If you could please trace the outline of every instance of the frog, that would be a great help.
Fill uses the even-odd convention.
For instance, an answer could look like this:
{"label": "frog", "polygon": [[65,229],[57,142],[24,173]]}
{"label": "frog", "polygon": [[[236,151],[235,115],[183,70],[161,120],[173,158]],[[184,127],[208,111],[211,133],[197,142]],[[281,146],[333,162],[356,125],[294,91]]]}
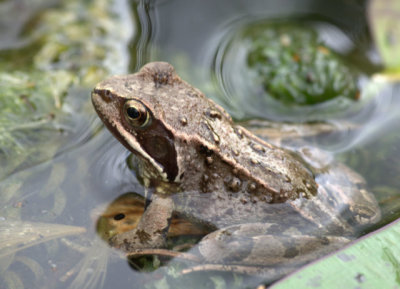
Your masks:
{"label": "frog", "polygon": [[[135,155],[137,173],[145,188],[146,208],[135,228],[111,237],[108,241],[111,246],[127,252],[143,249],[165,248],[172,217],[175,213],[191,222],[207,227],[209,231],[199,242],[195,250],[204,264],[218,265],[222,268],[253,268],[256,274],[273,274],[272,279],[343,246],[357,237],[381,219],[379,206],[373,194],[367,190],[365,180],[356,172],[314,148],[306,147],[296,150],[270,143],[234,122],[225,109],[179,77],[172,65],[165,62],[152,62],[145,65],[135,74],[112,76],[96,85],[91,94],[93,106],[99,117],[111,133],[129,150]],[[279,273],[271,273],[273,268],[283,268]]]}

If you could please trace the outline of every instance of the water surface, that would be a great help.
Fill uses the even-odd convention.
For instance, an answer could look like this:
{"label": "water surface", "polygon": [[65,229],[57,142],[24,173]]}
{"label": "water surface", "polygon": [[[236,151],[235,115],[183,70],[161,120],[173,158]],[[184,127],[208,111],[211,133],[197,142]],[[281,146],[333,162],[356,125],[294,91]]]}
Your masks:
{"label": "water surface", "polygon": [[[143,195],[143,188],[128,164],[129,154],[101,124],[90,104],[90,91],[100,77],[111,74],[133,72],[149,61],[162,60],[172,63],[181,77],[203,90],[210,97],[227,108],[236,120],[261,119],[296,122],[327,120],[339,126],[343,122],[354,122],[360,129],[329,134],[307,141],[329,151],[335,158],[348,164],[365,177],[371,190],[382,204],[384,215],[388,221],[397,217],[400,164],[397,160],[400,153],[398,85],[371,85],[371,76],[380,70],[379,58],[368,33],[364,5],[359,1],[238,1],[171,0],[167,1],[116,1],[111,14],[124,25],[120,32],[126,36],[115,39],[109,34],[112,43],[106,48],[115,52],[112,56],[96,63],[95,76],[91,75],[68,90],[64,108],[69,116],[68,127],[60,135],[62,141],[55,153],[4,175],[1,180],[0,219],[2,230],[14,222],[47,223],[76,226],[77,231],[62,237],[53,238],[21,250],[9,248],[0,252],[7,255],[0,255],[0,288],[97,288],[173,288],[233,288],[255,287],[263,279],[225,273],[203,273],[175,278],[177,270],[184,267],[184,262],[175,261],[152,272],[145,273],[134,270],[123,257],[108,247],[96,233],[97,220],[107,206],[120,196],[132,192]],[[242,41],[243,30],[255,25],[274,25],[281,22],[300,23],[314,30],[329,48],[340,56],[350,66],[358,68],[357,85],[361,91],[362,101],[337,111],[326,105],[315,107],[287,107],[276,101],[263,102],[244,63],[248,44]],[[63,9],[63,1],[21,2],[21,10],[7,6],[12,1],[3,1],[0,7],[3,15],[16,15],[4,19],[0,28],[0,57],[6,59],[34,42],[35,37],[29,35],[29,28],[36,18],[40,10],[45,13],[51,9]],[[75,67],[92,67],[82,61],[69,66],[76,55],[72,53],[61,62],[41,66],[29,59],[11,67],[18,70],[39,69],[46,72],[61,67],[83,78],[84,73]],[[41,141],[36,146],[44,146],[47,141]],[[93,41],[87,39],[88,50]]]}

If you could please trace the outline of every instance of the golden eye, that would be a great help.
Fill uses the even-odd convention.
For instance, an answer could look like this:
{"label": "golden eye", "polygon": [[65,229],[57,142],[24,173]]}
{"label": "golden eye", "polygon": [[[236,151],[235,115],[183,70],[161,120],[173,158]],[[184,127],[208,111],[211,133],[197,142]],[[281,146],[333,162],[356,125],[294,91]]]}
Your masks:
{"label": "golden eye", "polygon": [[144,127],[148,124],[150,119],[150,115],[148,109],[140,102],[133,100],[128,100],[124,105],[124,113],[125,117],[133,126],[138,127]]}

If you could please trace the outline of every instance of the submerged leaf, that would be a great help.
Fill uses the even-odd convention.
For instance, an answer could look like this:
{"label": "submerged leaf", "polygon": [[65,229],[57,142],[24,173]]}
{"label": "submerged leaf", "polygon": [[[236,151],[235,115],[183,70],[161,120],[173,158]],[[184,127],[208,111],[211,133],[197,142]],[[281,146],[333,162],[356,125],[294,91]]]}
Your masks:
{"label": "submerged leaf", "polygon": [[[106,276],[108,263],[110,258],[110,252],[108,245],[101,240],[96,238],[91,247],[90,246],[82,259],[73,270],[77,273],[76,275],[71,283],[68,288],[71,289],[92,289],[103,288],[104,283]],[[64,282],[68,280],[60,280]]]}
{"label": "submerged leaf", "polygon": [[330,50],[320,38],[316,30],[299,23],[295,25],[289,24],[278,24],[267,23],[251,26],[244,32],[244,40],[251,44],[247,57],[247,66],[255,72],[264,89],[265,97],[270,96],[288,105],[312,105],[338,98],[346,98],[352,100],[356,100],[359,93],[356,83],[357,72],[350,68],[339,55]]}
{"label": "submerged leaf", "polygon": [[82,227],[62,225],[61,224],[39,223],[16,221],[2,221],[0,224],[0,258],[17,252],[23,249],[54,239],[66,236],[81,234],[86,232],[86,229]]}
{"label": "submerged leaf", "polygon": [[23,256],[17,256],[15,259],[16,262],[19,262],[23,264],[28,268],[30,269],[30,271],[34,274],[36,281],[44,276],[45,276],[44,270],[43,269],[38,262],[31,258],[30,258]]}
{"label": "submerged leaf", "polygon": [[[0,72],[0,85],[2,88],[0,92],[0,161],[4,164],[0,170],[0,179],[20,168],[27,167],[52,157],[62,142],[66,130],[67,124],[61,124],[61,120],[66,114],[62,107],[64,98],[69,88],[74,82],[75,77],[71,74],[65,71],[54,71],[50,73],[44,72]],[[37,143],[43,143],[39,147]]]}
{"label": "submerged leaf", "polygon": [[12,271],[8,271],[6,275],[5,273],[2,277],[3,277],[3,281],[6,287],[6,288],[15,289],[25,288],[23,283],[20,277],[18,274]]}

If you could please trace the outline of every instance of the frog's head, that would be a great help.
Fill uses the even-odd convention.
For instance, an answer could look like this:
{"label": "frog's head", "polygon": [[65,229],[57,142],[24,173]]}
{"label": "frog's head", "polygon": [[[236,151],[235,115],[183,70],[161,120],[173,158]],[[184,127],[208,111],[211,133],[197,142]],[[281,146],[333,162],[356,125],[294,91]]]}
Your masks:
{"label": "frog's head", "polygon": [[164,86],[173,82],[175,78],[179,78],[175,73],[173,68],[170,64],[161,62],[155,62],[144,66],[138,73],[129,75],[113,76],[97,84],[92,93],[92,102],[97,113],[106,126],[121,143],[140,158],[153,177],[168,182],[176,181],[178,172],[177,155],[174,142],[174,133],[165,125],[163,108],[165,105],[157,94],[161,93],[168,94],[168,91],[157,90],[159,86]]}

